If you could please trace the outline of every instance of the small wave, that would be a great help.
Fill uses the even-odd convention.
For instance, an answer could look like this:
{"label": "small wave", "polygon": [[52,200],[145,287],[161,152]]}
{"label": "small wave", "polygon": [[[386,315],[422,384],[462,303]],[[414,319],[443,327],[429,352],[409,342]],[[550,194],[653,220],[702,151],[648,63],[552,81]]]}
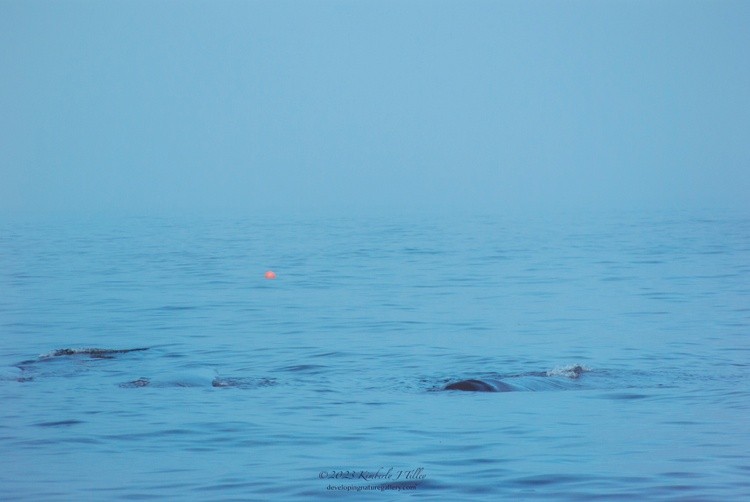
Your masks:
{"label": "small wave", "polygon": [[279,371],[290,372],[301,372],[316,373],[320,373],[327,369],[327,367],[323,365],[307,364],[303,364],[301,365],[296,365],[284,367],[279,369]]}
{"label": "small wave", "polygon": [[558,367],[547,371],[545,376],[554,377],[563,377],[572,379],[576,379],[580,377],[583,373],[592,371],[591,369],[582,365],[576,365]]}
{"label": "small wave", "polygon": [[217,376],[209,381],[198,381],[194,379],[182,379],[160,380],[153,381],[149,378],[142,377],[135,380],[119,384],[120,388],[167,387],[207,387],[224,388],[244,388],[242,389],[268,387],[278,384],[275,379],[265,378],[226,378]]}
{"label": "small wave", "polygon": [[128,382],[122,383],[118,385],[123,388],[134,388],[145,387],[150,385],[150,379],[146,378],[141,378]]}
{"label": "small wave", "polygon": [[9,368],[4,368],[0,369],[0,381],[22,381],[21,379],[25,377],[21,369],[17,367],[11,367]]}
{"label": "small wave", "polygon": [[212,387],[219,387],[223,388],[227,387],[247,389],[252,388],[256,388],[269,387],[277,385],[277,381],[275,379],[262,377],[263,378],[228,378],[218,377],[212,383]]}

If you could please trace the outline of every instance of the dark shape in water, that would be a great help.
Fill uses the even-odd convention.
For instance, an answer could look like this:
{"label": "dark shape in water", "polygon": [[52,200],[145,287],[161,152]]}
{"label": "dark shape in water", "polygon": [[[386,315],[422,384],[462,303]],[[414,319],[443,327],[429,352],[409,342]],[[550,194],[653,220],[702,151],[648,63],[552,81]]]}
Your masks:
{"label": "dark shape in water", "polygon": [[[58,366],[66,367],[63,363],[67,360],[81,362],[79,358],[112,359],[117,355],[148,350],[148,347],[127,349],[77,348],[68,348],[58,349],[32,360],[23,361],[15,365],[21,372],[14,375],[16,381],[21,382],[32,381],[40,372],[44,375],[65,376],[64,372],[60,372]],[[212,375],[210,370],[207,376],[205,372],[189,372],[183,375],[168,375],[156,380],[144,377],[118,384],[124,388],[161,387],[200,387],[208,385],[215,387],[227,387],[250,388],[266,387],[276,385],[276,380],[267,378],[223,378]],[[61,365],[53,364],[53,361],[61,361]],[[77,363],[75,367],[81,367]]]}
{"label": "dark shape in water", "polygon": [[571,388],[572,382],[576,380],[584,373],[590,370],[580,365],[575,365],[542,372],[532,372],[504,377],[503,380],[491,379],[472,379],[462,380],[445,385],[444,390],[453,390],[473,392],[502,392],[540,390],[559,390]]}
{"label": "dark shape in water", "polygon": [[[37,364],[52,361],[58,358],[70,356],[87,356],[94,359],[111,359],[118,354],[123,354],[131,352],[142,351],[148,350],[148,347],[140,347],[142,348],[124,349],[81,348],[75,349],[69,348],[57,349],[47,354],[41,355],[35,359],[27,360],[19,362],[15,366],[23,371],[33,368]],[[18,381],[31,381],[32,377],[25,376],[18,379]]]}
{"label": "dark shape in water", "polygon": [[145,387],[149,385],[150,385],[150,380],[147,378],[140,378],[138,379],[130,382],[122,383],[118,386],[125,388],[132,388]]}
{"label": "dark shape in water", "polygon": [[50,354],[41,357],[40,359],[47,359],[53,357],[81,355],[87,355],[93,358],[111,358],[116,354],[128,353],[131,352],[148,350],[147,346],[142,348],[124,349],[112,349],[90,348],[73,349],[67,348],[55,350]]}
{"label": "dark shape in water", "polygon": [[481,392],[508,392],[514,390],[511,386],[503,382],[494,380],[487,380],[469,379],[451,383],[445,386],[444,390],[455,390]]}
{"label": "dark shape in water", "polygon": [[34,425],[44,427],[48,427],[67,426],[80,424],[84,423],[83,421],[74,419],[64,420],[48,422],[41,422]]}

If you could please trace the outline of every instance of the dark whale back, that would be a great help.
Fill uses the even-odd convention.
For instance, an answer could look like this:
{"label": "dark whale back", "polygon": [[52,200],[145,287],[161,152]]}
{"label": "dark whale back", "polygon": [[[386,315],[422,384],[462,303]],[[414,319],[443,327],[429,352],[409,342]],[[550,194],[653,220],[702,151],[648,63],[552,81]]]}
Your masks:
{"label": "dark whale back", "polygon": [[41,355],[35,359],[20,362],[15,366],[22,367],[48,361],[50,361],[68,356],[75,356],[86,357],[94,359],[113,359],[116,355],[149,350],[148,347],[140,347],[142,348],[124,349],[81,348],[68,348],[58,349],[46,354]]}
{"label": "dark whale back", "polygon": [[442,390],[452,390],[474,392],[501,392],[524,391],[561,390],[580,388],[579,377],[590,370],[580,365],[574,365],[541,372],[530,372],[478,379],[468,379],[452,382],[444,386]]}
{"label": "dark whale back", "polygon": [[494,380],[486,380],[470,379],[456,382],[446,385],[444,389],[447,390],[471,391],[478,392],[508,392],[514,390],[511,386],[503,382]]}

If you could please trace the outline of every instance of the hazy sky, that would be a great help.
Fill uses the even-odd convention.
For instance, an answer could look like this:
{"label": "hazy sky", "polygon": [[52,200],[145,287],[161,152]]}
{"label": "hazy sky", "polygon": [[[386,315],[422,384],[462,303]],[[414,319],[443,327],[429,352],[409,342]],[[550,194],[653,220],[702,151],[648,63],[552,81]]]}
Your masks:
{"label": "hazy sky", "polygon": [[410,209],[450,208],[483,211],[616,207],[726,207],[748,210],[750,197],[750,1],[366,1],[58,1],[0,0],[0,212],[120,212],[140,214],[188,211],[227,212]]}

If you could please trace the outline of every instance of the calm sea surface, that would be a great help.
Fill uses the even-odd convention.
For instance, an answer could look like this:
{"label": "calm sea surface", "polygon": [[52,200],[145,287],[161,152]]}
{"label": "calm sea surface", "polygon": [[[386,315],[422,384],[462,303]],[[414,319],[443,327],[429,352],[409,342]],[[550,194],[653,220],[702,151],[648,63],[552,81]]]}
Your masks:
{"label": "calm sea surface", "polygon": [[[225,219],[194,218],[31,221],[0,223],[0,500],[383,500],[747,500],[750,495],[750,218],[733,215],[675,213],[541,219],[504,217],[449,218]],[[446,384],[464,379],[496,379],[514,385],[513,393],[442,391]],[[129,352],[93,352],[89,349],[148,349]],[[269,268],[277,273],[277,280],[263,279]]]}

